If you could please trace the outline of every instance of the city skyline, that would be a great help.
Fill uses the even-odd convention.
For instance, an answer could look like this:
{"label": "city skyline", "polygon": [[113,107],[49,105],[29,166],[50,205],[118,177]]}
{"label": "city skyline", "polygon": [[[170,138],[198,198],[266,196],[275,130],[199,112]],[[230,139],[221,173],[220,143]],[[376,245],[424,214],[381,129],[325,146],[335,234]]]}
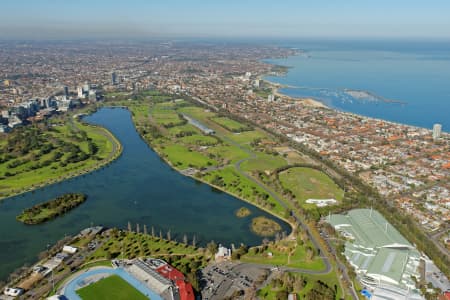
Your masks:
{"label": "city skyline", "polygon": [[243,3],[235,0],[216,2],[171,0],[157,3],[139,0],[133,1],[133,5],[111,1],[98,0],[94,2],[83,0],[75,2],[44,0],[38,1],[21,0],[3,3],[0,13],[0,39],[46,39],[77,38],[144,38],[177,37],[292,38],[316,37],[323,38],[415,38],[450,39],[450,22],[447,16],[450,9],[450,2],[439,0],[425,2],[419,1],[398,1],[394,3],[384,0],[373,3],[364,3],[353,0],[338,3],[321,0],[312,2],[290,0],[279,2],[250,0]]}

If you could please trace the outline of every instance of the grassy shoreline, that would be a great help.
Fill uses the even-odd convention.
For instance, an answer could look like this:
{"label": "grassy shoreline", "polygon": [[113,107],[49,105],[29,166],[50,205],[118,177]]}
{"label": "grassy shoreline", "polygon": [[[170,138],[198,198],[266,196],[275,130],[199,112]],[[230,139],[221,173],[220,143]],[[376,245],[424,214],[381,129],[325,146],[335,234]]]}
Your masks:
{"label": "grassy shoreline", "polygon": [[110,141],[112,146],[112,150],[105,159],[100,161],[96,164],[84,169],[77,169],[74,171],[68,172],[56,178],[53,178],[34,183],[30,186],[26,186],[17,191],[12,190],[12,192],[8,194],[0,196],[0,201],[4,200],[4,199],[13,197],[58,183],[63,181],[87,174],[100,169],[111,163],[118,158],[119,158],[123,151],[123,147],[119,140],[107,129],[101,126],[91,124],[81,121],[80,124],[90,127],[96,130],[100,134]]}
{"label": "grassy shoreline", "polygon": [[290,236],[295,231],[296,225],[289,220],[279,215],[265,207],[246,199],[232,192],[228,191],[222,187],[213,184],[201,178],[198,178],[193,175],[183,173],[182,170],[176,167],[155,148],[146,140],[141,136],[141,138],[158,156],[174,170],[184,176],[190,177],[196,181],[200,182],[220,191],[232,196],[240,200],[258,208],[283,221],[291,226],[291,231]]}

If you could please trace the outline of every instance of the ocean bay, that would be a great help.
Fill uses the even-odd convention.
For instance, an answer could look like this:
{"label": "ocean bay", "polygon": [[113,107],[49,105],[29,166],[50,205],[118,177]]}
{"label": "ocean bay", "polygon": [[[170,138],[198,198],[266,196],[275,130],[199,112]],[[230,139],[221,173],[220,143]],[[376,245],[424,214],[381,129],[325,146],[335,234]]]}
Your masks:
{"label": "ocean bay", "polygon": [[283,43],[284,47],[295,47],[304,51],[299,55],[282,59],[266,60],[267,62],[290,67],[285,76],[266,76],[266,80],[290,86],[279,91],[293,97],[314,98],[333,108],[362,115],[431,129],[433,123],[442,123],[444,131],[450,131],[450,118],[448,113],[450,109],[450,44],[446,42],[424,43],[376,42],[368,43],[358,42],[325,42],[317,43],[307,42]]}

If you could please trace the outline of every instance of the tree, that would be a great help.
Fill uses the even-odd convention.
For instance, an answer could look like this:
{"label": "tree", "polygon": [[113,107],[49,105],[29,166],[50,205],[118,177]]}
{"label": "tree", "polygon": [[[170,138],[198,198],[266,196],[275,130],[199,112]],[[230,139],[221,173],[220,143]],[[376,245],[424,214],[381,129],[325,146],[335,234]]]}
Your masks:
{"label": "tree", "polygon": [[310,247],[309,246],[306,250],[306,258],[309,262],[310,261],[314,258],[314,252],[312,248]]}
{"label": "tree", "polygon": [[275,299],[280,300],[284,300],[288,298],[288,292],[284,290],[280,290],[282,291],[278,291],[276,294]]}
{"label": "tree", "polygon": [[208,243],[207,246],[208,251],[213,255],[217,253],[218,249],[218,245],[213,241],[212,241]]}

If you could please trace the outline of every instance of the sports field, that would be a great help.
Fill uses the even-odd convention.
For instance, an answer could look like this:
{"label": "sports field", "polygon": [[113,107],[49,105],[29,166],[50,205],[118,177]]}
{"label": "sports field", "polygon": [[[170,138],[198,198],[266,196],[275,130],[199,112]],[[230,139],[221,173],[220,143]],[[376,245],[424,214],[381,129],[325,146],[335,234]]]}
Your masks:
{"label": "sports field", "polygon": [[108,300],[112,299],[119,300],[129,300],[127,299],[139,300],[150,299],[144,295],[124,280],[118,275],[111,275],[92,284],[80,289],[76,291],[79,296],[84,300]]}
{"label": "sports field", "polygon": [[316,169],[301,167],[294,167],[280,173],[279,176],[280,181],[283,187],[289,190],[294,194],[296,199],[303,205],[306,207],[316,207],[312,204],[305,204],[306,199],[328,199],[332,198],[339,201],[343,199],[344,193],[334,181],[324,173]]}

